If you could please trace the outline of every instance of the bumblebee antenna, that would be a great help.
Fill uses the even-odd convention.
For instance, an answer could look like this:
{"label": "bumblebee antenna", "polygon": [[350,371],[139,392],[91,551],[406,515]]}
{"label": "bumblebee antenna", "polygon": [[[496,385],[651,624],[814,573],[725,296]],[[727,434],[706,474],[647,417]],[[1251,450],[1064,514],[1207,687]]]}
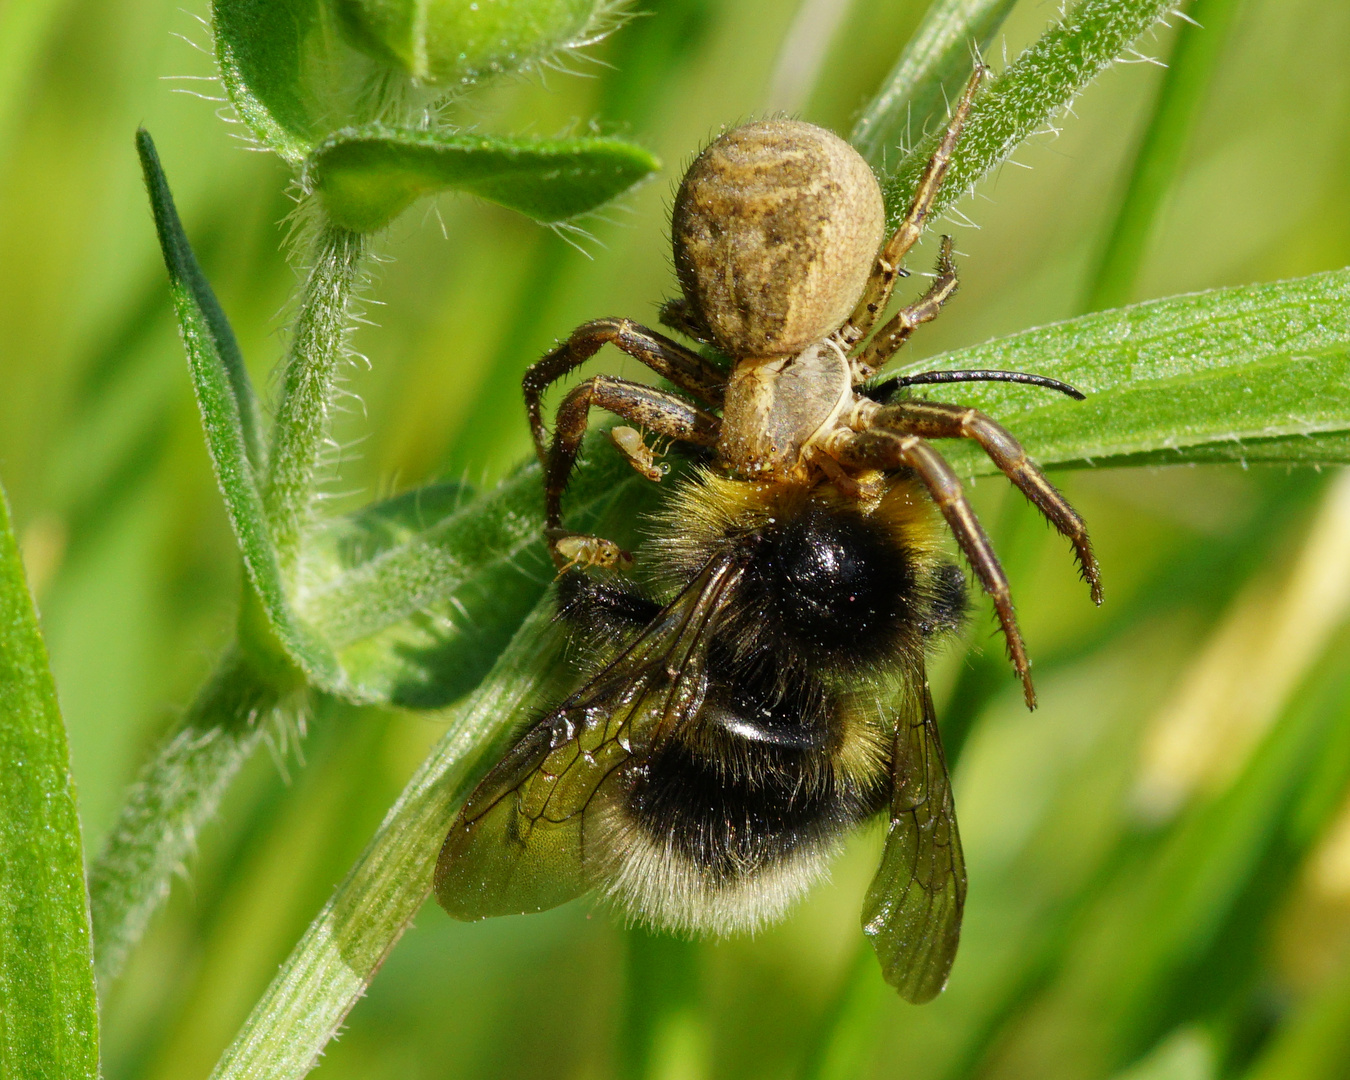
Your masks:
{"label": "bumblebee antenna", "polygon": [[1084,400],[1086,395],[1069,384],[1048,377],[1014,371],[992,370],[937,370],[905,376],[895,376],[877,384],[876,389],[888,391],[911,385],[991,381],[1027,384],[1058,391],[1076,400]]}

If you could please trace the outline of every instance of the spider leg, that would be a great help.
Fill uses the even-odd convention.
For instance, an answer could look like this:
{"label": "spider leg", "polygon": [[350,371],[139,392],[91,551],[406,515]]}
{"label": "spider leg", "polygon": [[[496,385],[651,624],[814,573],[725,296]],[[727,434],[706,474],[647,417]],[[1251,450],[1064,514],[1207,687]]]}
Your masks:
{"label": "spider leg", "polygon": [[562,528],[561,500],[588,425],[589,409],[598,407],[666,437],[702,446],[713,446],[717,440],[721,422],[719,418],[676,396],[646,385],[606,375],[597,375],[585,380],[568,392],[557,412],[552,443],[544,461],[546,528],[551,553],[560,566],[570,557],[557,549],[560,540],[573,535]]}
{"label": "spider leg", "polygon": [[666,301],[660,309],[659,320],[662,324],[702,344],[709,345],[713,344],[713,333],[684,297],[678,297]]}
{"label": "spider leg", "polygon": [[891,470],[908,467],[924,483],[985,591],[992,600],[1016,674],[1022,680],[1027,708],[1035,708],[1036,700],[1024,644],[1018,628],[1006,576],[987,536],[966,498],[960,480],[942,456],[920,436],[887,428],[873,427],[857,432],[841,427],[834,430],[822,443],[823,451],[848,468]]}
{"label": "spider leg", "polygon": [[936,267],[935,278],[927,291],[916,301],[898,311],[851,362],[852,376],[855,386],[868,379],[893,356],[918,326],[936,318],[944,305],[957,290],[958,282],[955,264],[952,259],[952,237],[943,235]]}
{"label": "spider leg", "polygon": [[987,71],[983,64],[978,63],[956,107],[943,137],[925,168],[907,214],[883,247],[854,312],[837,333],[842,346],[849,349],[868,334],[889,301],[897,277],[904,275],[899,263],[921,235],[935,199],[945,179],[953,152],[974,99]]}
{"label": "spider leg", "polygon": [[925,438],[966,438],[977,442],[993,462],[1073,546],[1082,575],[1089,585],[1093,601],[1100,605],[1102,598],[1099,566],[1094,556],[1085,522],[1031,460],[1013,435],[989,417],[972,408],[950,404],[908,400],[881,408],[871,417],[874,425]]}
{"label": "spider leg", "polygon": [[671,340],[629,319],[605,318],[586,323],[576,328],[567,339],[527,369],[522,384],[530,424],[539,460],[548,467],[548,435],[542,417],[542,396],[547,387],[592,357],[606,344],[612,344],[685,391],[714,406],[721,406],[726,376],[711,362]]}

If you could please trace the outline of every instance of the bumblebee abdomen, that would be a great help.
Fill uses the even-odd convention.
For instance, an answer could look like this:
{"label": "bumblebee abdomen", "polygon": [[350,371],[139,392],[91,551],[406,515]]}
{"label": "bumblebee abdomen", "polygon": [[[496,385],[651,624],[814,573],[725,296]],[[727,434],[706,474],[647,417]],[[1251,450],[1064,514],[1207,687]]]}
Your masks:
{"label": "bumblebee abdomen", "polygon": [[782,668],[779,657],[767,651],[749,659],[736,658],[729,642],[719,641],[710,649],[707,694],[695,720],[655,745],[630,769],[609,819],[624,841],[613,848],[622,854],[611,872],[613,894],[640,918],[657,925],[688,932],[745,930],[772,919],[822,875],[827,857],[853,829],[887,805],[891,788],[891,733],[881,729],[880,715],[847,708],[807,670]]}

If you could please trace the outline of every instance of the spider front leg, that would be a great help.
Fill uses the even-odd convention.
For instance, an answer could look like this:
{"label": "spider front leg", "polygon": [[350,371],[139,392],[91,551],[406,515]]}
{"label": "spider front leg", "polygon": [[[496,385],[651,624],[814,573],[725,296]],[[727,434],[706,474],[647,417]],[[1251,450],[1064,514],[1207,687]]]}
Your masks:
{"label": "spider front leg", "polygon": [[934,202],[946,176],[963,125],[987,70],[982,63],[978,63],[956,107],[942,140],[925,167],[907,214],[883,247],[854,312],[836,334],[844,348],[850,348],[869,334],[889,301],[897,278],[903,275],[900,262],[921,236]]}
{"label": "spider front leg", "polygon": [[1094,603],[1102,603],[1100,573],[1083,520],[1029,457],[1013,435],[992,419],[975,409],[958,405],[918,401],[907,401],[880,408],[870,418],[871,425],[925,438],[966,438],[977,442],[993,462],[1044,515],[1058,532],[1071,542],[1083,577],[1089,585]]}
{"label": "spider front leg", "polygon": [[[561,570],[582,562],[591,565],[616,565],[624,563],[626,554],[608,540],[569,532],[562,527],[561,501],[584,436],[591,407],[601,408],[667,438],[702,446],[716,445],[721,419],[676,396],[645,385],[599,374],[584,381],[566,395],[556,414],[553,442],[544,460],[546,534],[553,559]],[[635,465],[634,454],[625,450],[626,457]],[[624,449],[622,436],[618,446]]]}
{"label": "spider front leg", "polygon": [[543,421],[541,396],[549,386],[591,358],[606,344],[612,344],[685,391],[714,406],[721,405],[726,376],[711,362],[671,340],[629,319],[605,318],[586,323],[576,328],[566,340],[528,368],[523,379],[522,387],[537,455],[547,469],[548,434]]}
{"label": "spider front leg", "polygon": [[917,327],[936,318],[945,304],[957,290],[959,284],[955,265],[952,259],[952,237],[943,235],[941,242],[934,280],[928,290],[915,302],[901,309],[872,339],[861,352],[850,361],[853,383],[856,386],[872,377],[878,369],[886,364]]}
{"label": "spider front leg", "polygon": [[965,497],[961,483],[951,467],[933,447],[917,435],[876,427],[856,432],[840,426],[821,443],[823,451],[847,468],[889,470],[908,467],[924,483],[985,591],[993,602],[1015,672],[1022,681],[1027,708],[1035,708],[1036,700],[1024,644],[1017,625],[1007,578],[987,536]]}

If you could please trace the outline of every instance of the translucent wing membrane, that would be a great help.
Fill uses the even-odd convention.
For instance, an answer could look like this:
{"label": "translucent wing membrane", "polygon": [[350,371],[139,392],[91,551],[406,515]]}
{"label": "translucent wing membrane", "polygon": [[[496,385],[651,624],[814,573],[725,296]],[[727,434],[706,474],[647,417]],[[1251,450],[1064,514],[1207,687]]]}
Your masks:
{"label": "translucent wing membrane", "polygon": [[880,866],[868,890],[863,908],[863,929],[873,943],[886,979],[906,1000],[918,1004],[932,999],[944,988],[957,948],[966,890],[966,875],[948,773],[938,734],[932,699],[920,671],[913,715],[900,717],[897,721],[894,788],[890,823]]}
{"label": "translucent wing membrane", "polygon": [[705,692],[704,662],[710,628],[741,571],[731,556],[716,557],[617,658],[581,689],[533,726],[469,797],[444,843],[434,881],[438,902],[454,917],[467,920],[544,910],[570,900],[602,882],[609,867],[601,855],[606,808],[623,796],[623,769],[697,713]]}

